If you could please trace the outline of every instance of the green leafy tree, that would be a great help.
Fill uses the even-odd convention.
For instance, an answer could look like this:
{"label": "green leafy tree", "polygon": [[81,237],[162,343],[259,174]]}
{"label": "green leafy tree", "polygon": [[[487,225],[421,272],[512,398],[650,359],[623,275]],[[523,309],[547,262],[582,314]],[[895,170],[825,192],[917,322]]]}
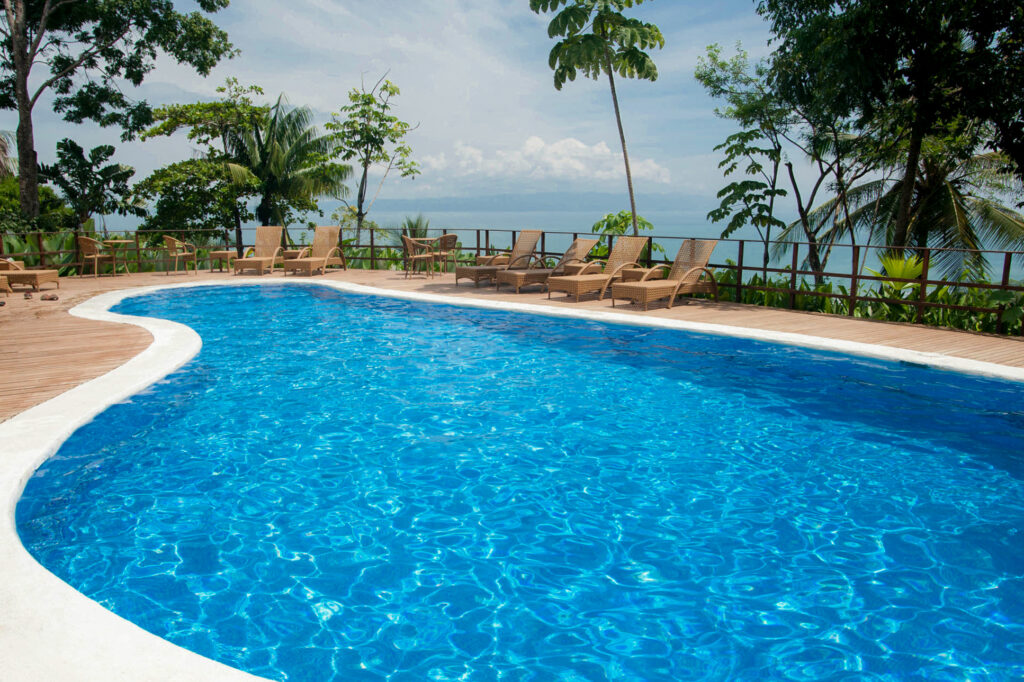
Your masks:
{"label": "green leafy tree", "polygon": [[135,171],[131,167],[116,163],[107,163],[114,154],[115,148],[110,145],[101,145],[92,149],[87,156],[81,146],[66,138],[57,143],[57,164],[39,167],[40,177],[57,186],[63,194],[64,199],[73,211],[76,219],[75,232],[79,231],[94,214],[142,214],[141,210],[129,200],[131,189],[129,182]]}
{"label": "green leafy tree", "polygon": [[20,211],[20,196],[18,179],[14,174],[0,179],[0,233],[10,232],[17,233],[36,231],[50,232],[73,227],[76,223],[72,211],[50,186],[39,185],[39,194],[40,214],[35,218],[28,218]]}
{"label": "green leafy tree", "polygon": [[[215,234],[222,232],[225,243],[230,243],[229,228],[236,220],[251,220],[253,216],[239,200],[240,196],[254,188],[241,185],[232,177],[225,165],[201,157],[174,163],[157,170],[135,186],[134,193],[141,201],[152,204],[152,210],[142,225],[143,229],[154,231],[156,235],[167,232],[181,239],[183,233],[190,233],[187,240],[204,244],[210,243]],[[240,236],[236,235],[236,244],[241,244]]]}
{"label": "green leafy tree", "polygon": [[773,228],[785,228],[785,222],[776,217],[776,201],[788,194],[781,186],[780,172],[783,161],[783,142],[792,122],[789,109],[780,101],[768,84],[768,67],[761,62],[751,66],[746,52],[738,45],[736,55],[730,59],[723,58],[721,46],[715,44],[708,46],[706,56],[699,59],[695,76],[713,97],[725,100],[728,106],[714,110],[717,116],[738,121],[743,129],[731,135],[713,149],[726,153],[719,165],[726,178],[742,168],[743,178],[732,182],[718,192],[720,206],[708,213],[708,218],[714,222],[730,219],[722,234],[724,239],[748,224],[755,228],[764,246],[762,268],[765,280],[770,257],[769,252]]}
{"label": "green leafy tree", "polygon": [[[724,100],[727,106],[715,109],[718,116],[734,120],[743,128],[715,148],[726,153],[720,165],[727,177],[742,169],[744,176],[719,191],[720,206],[708,214],[715,221],[731,218],[723,237],[748,224],[755,226],[764,245],[762,268],[765,281],[770,257],[780,257],[792,247],[787,243],[771,245],[772,229],[784,229],[788,239],[807,243],[805,262],[814,272],[819,285],[836,239],[844,236],[853,239],[853,234],[829,229],[829,223],[812,220],[810,213],[823,191],[834,190],[838,198],[832,223],[848,212],[847,190],[852,184],[877,169],[887,151],[895,147],[864,131],[857,133],[857,125],[824,102],[801,103],[790,98],[785,90],[776,87],[783,71],[793,68],[793,63],[780,58],[751,65],[742,47],[732,59],[723,59],[720,46],[712,45],[698,64],[696,76],[713,97]],[[779,199],[790,195],[799,217],[791,231],[776,215]],[[817,174],[810,182],[799,183],[792,157],[809,162]],[[790,189],[780,187],[786,178]]]}
{"label": "green leafy tree", "polygon": [[4,12],[0,19],[0,34],[6,47],[0,55],[0,108],[17,110],[18,169],[22,212],[31,217],[38,215],[38,171],[32,117],[33,109],[47,91],[54,93],[53,109],[70,122],[94,121],[102,126],[120,125],[128,138],[150,123],[150,111],[145,102],[130,100],[124,93],[123,84],[140,85],[161,53],[206,75],[223,58],[234,53],[226,35],[206,15],[228,6],[228,0],[194,0],[200,11],[184,13],[175,10],[173,0],[107,0],[90,2],[67,0],[4,0]]}
{"label": "green leafy tree", "polygon": [[657,79],[658,71],[652,59],[644,50],[664,47],[664,39],[659,28],[653,24],[623,16],[623,10],[641,4],[644,0],[530,0],[530,8],[536,13],[557,12],[548,25],[549,38],[563,37],[552,49],[549,56],[549,66],[554,70],[554,85],[559,91],[566,81],[574,81],[578,73],[597,80],[604,74],[608,79],[624,161],[632,218],[634,235],[639,234],[635,198],[627,148],[614,79],[616,73],[625,78],[636,78],[653,81]]}
{"label": "green leafy tree", "polygon": [[[1009,194],[1011,176],[1003,172],[1007,159],[998,153],[964,154],[964,145],[969,145],[973,136],[966,137],[926,138],[923,142],[914,184],[910,211],[909,246],[938,249],[931,254],[931,269],[938,269],[946,279],[957,279],[964,275],[980,281],[987,277],[988,263],[981,249],[1024,250],[1024,216],[1005,205],[1003,201]],[[892,181],[878,179],[859,185],[849,193],[855,208],[850,215],[850,224],[834,228],[868,234],[867,240],[882,245],[893,243],[899,201],[903,193],[904,177]],[[812,220],[823,221],[835,212],[835,200],[818,207],[812,212]]]}
{"label": "green leafy tree", "polygon": [[[312,112],[307,107],[295,108],[289,106],[282,95],[255,127],[228,136],[230,155],[234,162],[229,166],[238,182],[249,181],[255,186],[259,202],[255,210],[256,219],[263,225],[278,224],[285,226],[290,222],[294,211],[318,211],[316,199],[323,196],[341,199],[348,193],[345,183],[352,173],[351,166],[330,161],[337,156],[337,140],[333,134],[321,135],[312,122]],[[281,238],[286,242],[288,238],[286,229]]]}
{"label": "green leafy tree", "polygon": [[[914,188],[924,139],[960,118],[982,113],[1010,138],[1002,142],[1010,151],[1024,153],[1024,145],[1013,149],[1013,138],[1024,143],[1024,125],[1020,108],[1024,95],[991,86],[1024,84],[1024,60],[1021,56],[1024,16],[1020,0],[796,0],[761,0],[757,10],[770,21],[779,46],[775,58],[790,65],[777,71],[777,86],[793,100],[809,107],[824,105],[841,116],[855,115],[862,125],[881,117],[892,125],[891,132],[907,136],[901,191],[892,236],[894,246],[901,247],[909,243]],[[1011,106],[995,103],[999,98],[1009,98]]]}
{"label": "green leafy tree", "polygon": [[[340,113],[332,114],[332,120],[325,127],[336,134],[337,150],[341,159],[354,162],[360,173],[353,206],[345,202],[356,217],[356,242],[359,242],[364,220],[380,192],[386,178],[392,170],[397,170],[401,177],[414,177],[420,173],[418,164],[411,159],[412,150],[405,141],[406,135],[414,128],[391,113],[392,99],[400,94],[398,87],[383,77],[368,91],[363,86],[348,93],[349,104],[341,107]],[[369,168],[374,165],[383,166],[383,173],[372,198],[367,202],[369,182]]]}
{"label": "green leafy tree", "polygon": [[[593,224],[591,230],[593,234],[610,235],[625,235],[632,227],[634,236],[640,231],[653,231],[654,227],[652,223],[641,216],[637,216],[628,210],[623,210],[617,213],[609,213]],[[594,250],[595,257],[602,258],[608,255],[608,244],[602,241]],[[645,259],[648,249],[653,249],[653,252],[664,254],[664,249],[661,245],[655,244],[652,240],[649,246],[641,256],[641,260]]]}
{"label": "green leafy tree", "polygon": [[[236,252],[241,256],[243,247],[242,222],[252,218],[246,207],[246,199],[255,195],[258,185],[254,176],[237,170],[238,160],[232,156],[232,142],[256,130],[268,118],[270,107],[253,103],[253,96],[264,94],[257,85],[241,86],[235,78],[228,78],[224,86],[216,88],[221,98],[214,101],[172,105],[157,108],[153,113],[158,123],[143,134],[143,139],[159,136],[170,136],[185,128],[189,140],[201,146],[202,158],[175,164],[153,174],[140,190],[148,200],[158,200],[151,228],[156,229],[177,214],[191,225],[224,228],[234,224]],[[164,192],[183,200],[188,198],[201,204],[189,206],[177,206],[161,199]],[[213,217],[227,220],[224,224],[214,225]],[[178,179],[186,185],[177,188],[174,178]],[[195,178],[188,178],[184,173],[195,173]],[[232,174],[232,163],[236,172]]]}

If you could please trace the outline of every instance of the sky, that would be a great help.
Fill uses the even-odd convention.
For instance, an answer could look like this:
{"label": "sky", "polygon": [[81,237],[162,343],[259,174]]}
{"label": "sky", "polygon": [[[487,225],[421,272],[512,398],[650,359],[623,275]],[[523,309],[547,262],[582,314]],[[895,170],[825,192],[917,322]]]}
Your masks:
{"label": "sky", "polygon": [[[207,79],[163,56],[140,89],[128,93],[154,105],[212,100],[227,77],[264,88],[268,103],[282,93],[292,105],[310,107],[321,125],[347,101],[347,91],[364,83],[369,87],[384,74],[401,89],[394,113],[417,127],[407,138],[423,173],[412,181],[389,175],[381,199],[410,199],[502,194],[521,195],[525,204],[534,193],[621,193],[623,209],[628,207],[621,151],[607,82],[580,78],[556,91],[546,59],[554,41],[546,36],[549,17],[532,13],[527,0],[388,0],[371,3],[342,0],[236,0],[212,17],[242,53],[218,65]],[[726,0],[714,3],[649,0],[627,13],[658,25],[665,37],[665,48],[650,52],[660,72],[656,82],[617,80],[634,181],[641,204],[645,196],[673,197],[706,211],[716,206],[715,193],[726,183],[717,167],[722,156],[712,148],[735,130],[734,124],[714,116],[715,103],[692,76],[698,59],[710,43],[721,43],[731,55],[737,40],[755,57],[767,54],[768,29],[750,0]],[[56,141],[71,136],[87,148],[106,142],[117,147],[115,159],[136,168],[136,181],[161,166],[191,156],[194,151],[184,136],[140,142],[120,142],[118,130],[63,123],[43,99],[35,112],[36,144],[41,163],[53,162]],[[1,112],[0,127],[13,130],[17,122],[13,112]]]}

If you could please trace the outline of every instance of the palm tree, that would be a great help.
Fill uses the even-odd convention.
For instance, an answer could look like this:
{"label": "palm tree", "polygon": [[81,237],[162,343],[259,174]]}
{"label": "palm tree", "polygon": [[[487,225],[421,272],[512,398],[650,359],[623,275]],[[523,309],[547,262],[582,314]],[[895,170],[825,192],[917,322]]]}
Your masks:
{"label": "palm tree", "polygon": [[[1006,172],[1008,160],[1000,153],[985,153],[966,156],[956,154],[941,140],[931,138],[923,146],[913,188],[908,231],[908,246],[937,249],[930,255],[930,268],[938,268],[944,278],[956,279],[965,274],[977,280],[988,275],[988,261],[979,250],[1024,250],[1024,216],[1003,204],[998,197],[1007,195],[1014,177]],[[850,210],[847,221],[837,198],[816,207],[809,217],[814,225],[830,225],[822,234],[821,243],[834,244],[847,237],[865,236],[868,243],[884,246],[895,246],[897,218],[904,181],[881,179],[864,183],[849,189],[846,197]],[[793,223],[778,238],[784,242],[796,234],[799,224]]]}
{"label": "palm tree", "polygon": [[[261,225],[286,224],[292,210],[316,210],[316,198],[324,196],[342,198],[347,195],[346,181],[352,173],[351,166],[329,162],[337,144],[333,135],[322,135],[312,124],[312,112],[306,107],[290,108],[282,95],[262,119],[252,128],[231,136],[227,144],[234,163],[229,166],[233,176],[240,180],[254,179],[258,186],[259,203],[254,211]],[[288,238],[286,229],[281,237],[286,246]]]}
{"label": "palm tree", "polygon": [[[657,25],[626,17],[621,12],[644,0],[530,0],[530,7],[535,12],[557,11],[548,28],[549,37],[564,36],[550,51],[549,66],[554,70],[554,85],[559,91],[566,81],[575,80],[578,72],[596,80],[603,74],[608,78],[625,167],[632,218],[634,236],[638,234],[637,212],[627,149],[620,113],[614,77],[615,72],[626,78],[638,78],[653,81],[657,79],[658,71],[652,59],[642,50],[664,47],[664,38]],[[563,4],[567,7],[558,11]]]}

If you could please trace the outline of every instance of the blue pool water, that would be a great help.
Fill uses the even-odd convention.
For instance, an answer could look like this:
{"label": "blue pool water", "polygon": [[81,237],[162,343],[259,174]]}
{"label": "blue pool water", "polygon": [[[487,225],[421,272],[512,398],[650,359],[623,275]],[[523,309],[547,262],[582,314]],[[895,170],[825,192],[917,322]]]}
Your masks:
{"label": "blue pool water", "polygon": [[172,642],[255,674],[281,680],[1006,680],[1024,677],[1024,387],[1014,383],[737,339],[502,313],[341,293],[324,287],[265,286],[174,290],[127,300],[115,312],[167,318],[190,325],[205,339],[193,362],[129,401],[113,406],[76,432],[32,478],[16,511],[24,545],[49,569],[101,604]]}

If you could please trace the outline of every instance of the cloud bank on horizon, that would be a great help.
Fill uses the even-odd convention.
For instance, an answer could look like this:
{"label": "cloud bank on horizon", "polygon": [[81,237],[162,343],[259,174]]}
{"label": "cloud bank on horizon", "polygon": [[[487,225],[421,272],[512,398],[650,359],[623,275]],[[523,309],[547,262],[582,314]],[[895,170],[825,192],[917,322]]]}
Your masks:
{"label": "cloud bank on horizon", "polygon": [[[547,36],[548,17],[531,13],[527,0],[395,0],[375,5],[329,0],[238,0],[213,17],[227,31],[242,55],[221,63],[206,80],[165,58],[137,94],[155,104],[209,100],[228,76],[264,87],[269,102],[282,92],[293,105],[311,107],[321,123],[346,102],[346,93],[364,81],[369,86],[384,74],[401,88],[395,112],[418,126],[408,139],[424,173],[415,180],[388,178],[382,197],[405,198],[483,193],[528,193],[557,191],[626,192],[621,153],[607,82],[581,78],[556,92],[546,58],[553,43]],[[650,0],[630,12],[659,26],[667,39],[665,49],[651,53],[661,72],[656,82],[617,80],[633,176],[639,194],[673,194],[705,198],[710,205],[723,182],[713,147],[734,130],[731,123],[715,118],[714,105],[693,78],[695,64],[707,45],[716,41],[730,48],[739,40],[754,56],[766,53],[767,29],[748,0],[708,4]],[[135,167],[137,180],[159,167],[194,154],[184,137],[144,142],[120,142],[117,131],[61,122],[42,101],[36,108],[37,148],[41,162],[53,162],[56,141],[70,136],[88,148],[105,142],[117,146],[117,159]],[[15,128],[14,112],[4,112],[0,127]]]}

